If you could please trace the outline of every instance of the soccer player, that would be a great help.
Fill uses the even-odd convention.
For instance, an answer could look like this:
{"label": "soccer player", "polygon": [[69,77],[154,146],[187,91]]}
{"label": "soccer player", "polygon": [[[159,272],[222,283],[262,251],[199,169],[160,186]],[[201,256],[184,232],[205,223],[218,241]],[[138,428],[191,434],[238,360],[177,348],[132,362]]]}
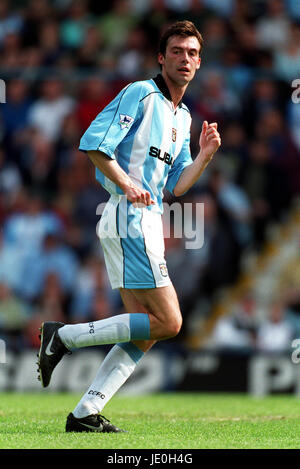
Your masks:
{"label": "soccer player", "polygon": [[107,107],[96,117],[81,139],[80,150],[85,151],[96,168],[96,178],[111,195],[101,218],[99,235],[112,288],[118,288],[127,312],[94,322],[71,325],[55,322],[44,322],[41,328],[41,345],[39,353],[39,367],[40,379],[44,387],[48,386],[53,370],[65,353],[77,348],[103,344],[115,344],[101,365],[94,380],[73,411],[67,416],[66,431],[117,432],[121,431],[100,414],[105,405],[134,371],[137,364],[156,341],[175,337],[181,329],[182,317],[176,293],[169,277],[164,256],[164,244],[161,218],[163,193],[165,187],[176,196],[181,196],[197,181],[222,142],[215,123],[204,121],[199,141],[200,151],[193,162],[190,153],[190,133],[191,117],[188,108],[181,102],[185,91],[200,66],[203,38],[192,22],[181,21],[173,24],[162,34],[158,56],[161,72],[156,78],[132,83],[125,87]]}

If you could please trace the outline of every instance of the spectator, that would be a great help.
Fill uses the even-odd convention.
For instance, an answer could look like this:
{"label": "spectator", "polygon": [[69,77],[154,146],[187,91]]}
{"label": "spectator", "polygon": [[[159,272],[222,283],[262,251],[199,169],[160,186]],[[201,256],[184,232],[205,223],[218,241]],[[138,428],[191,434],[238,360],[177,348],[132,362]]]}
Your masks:
{"label": "spectator", "polygon": [[[187,19],[187,14],[185,10],[186,5],[189,7],[188,12],[188,19],[195,24],[199,31],[203,31],[204,26],[205,22],[211,18],[216,17],[210,7],[206,6],[203,0],[191,0],[189,3],[185,2],[181,2],[174,0],[178,6],[177,11],[174,11],[175,14],[172,15],[172,19],[183,20]],[[164,21],[162,17],[162,24],[159,26],[164,27],[169,18],[170,21],[170,15]],[[157,6],[154,2],[154,7],[158,8]]]}
{"label": "spectator", "polygon": [[233,12],[235,1],[236,0],[223,0],[221,3],[217,0],[203,0],[203,3],[207,8],[212,9],[219,15],[220,15],[228,19]]}
{"label": "spectator", "polygon": [[267,224],[270,220],[280,217],[283,208],[288,201],[284,199],[281,189],[282,185],[287,183],[282,172],[272,162],[272,156],[271,149],[267,142],[261,138],[253,141],[250,145],[248,161],[243,165],[238,179],[247,194],[252,206],[253,229],[254,243],[257,248],[261,247],[265,239],[265,232]]}
{"label": "spectator", "polygon": [[258,46],[257,37],[254,25],[250,22],[242,22],[237,24],[234,30],[234,36],[233,41],[237,44],[240,54],[241,60],[243,65],[251,69],[257,67],[259,61],[259,57],[263,49]]}
{"label": "spectator", "polygon": [[79,123],[80,129],[80,133],[86,130],[92,121],[105,106],[109,103],[112,98],[110,88],[106,82],[98,76],[92,74],[88,79],[84,80],[81,86],[78,102],[76,114]]}
{"label": "spectator", "polygon": [[280,299],[271,303],[268,319],[258,328],[257,345],[258,350],[265,352],[282,352],[290,350],[291,344],[294,334],[293,328],[286,318],[286,312],[285,305],[281,303]]}
{"label": "spectator", "polygon": [[221,209],[217,202],[211,194],[207,192],[203,194],[195,194],[192,200],[195,204],[200,203],[204,204],[204,218],[203,222],[204,228],[204,243],[201,249],[193,250],[187,250],[186,254],[191,269],[193,264],[197,267],[196,288],[193,294],[194,298],[199,296],[200,292],[204,296],[210,297],[219,287],[230,284],[236,277],[238,271],[239,255],[237,240],[231,226],[227,216]]}
{"label": "spectator", "polygon": [[231,351],[247,351],[253,349],[253,339],[251,333],[246,329],[241,328],[236,320],[235,316],[226,316],[218,321],[213,332],[212,337],[212,346],[217,350],[222,352]]}
{"label": "spectator", "polygon": [[4,195],[7,202],[12,196],[15,192],[21,188],[22,180],[20,172],[17,166],[13,162],[6,160],[4,152],[2,148],[0,148],[0,193]]}
{"label": "spectator", "polygon": [[209,62],[211,64],[216,66],[220,65],[227,44],[228,38],[227,23],[221,18],[217,17],[213,17],[204,22],[203,32],[203,36],[205,39],[204,60]]}
{"label": "spectator", "polygon": [[294,20],[299,21],[300,19],[300,5],[298,0],[286,0],[287,9],[290,15]]}
{"label": "spectator", "polygon": [[241,0],[234,0],[233,10],[230,19],[231,27],[236,31],[242,29],[246,24],[253,23],[256,13],[253,2],[252,3]]}
{"label": "spectator", "polygon": [[297,23],[295,23],[290,26],[288,37],[282,47],[277,49],[274,55],[274,70],[278,77],[286,82],[290,85],[292,81],[300,76],[300,25]]}
{"label": "spectator", "polygon": [[28,313],[28,307],[24,301],[14,295],[10,288],[4,283],[0,283],[0,336],[6,341],[6,345],[10,350],[21,351],[24,346],[23,330],[29,318]]}
{"label": "spectator", "polygon": [[106,295],[104,291],[100,290],[95,293],[95,294],[92,301],[90,315],[90,320],[92,321],[97,320],[104,319],[110,316],[111,316],[111,309],[110,304]]}
{"label": "spectator", "polygon": [[100,32],[96,26],[90,26],[87,30],[84,39],[81,44],[78,48],[76,54],[76,62],[77,66],[85,70],[89,70],[96,71],[98,67],[100,61],[103,56],[103,40],[102,36]]}
{"label": "spectator", "polygon": [[33,132],[30,140],[22,153],[23,165],[22,170],[24,183],[30,190],[40,194],[45,200],[50,199],[57,186],[57,179],[56,175],[57,169],[57,163],[56,156],[54,152],[54,144],[44,137],[41,132]]}
{"label": "spectator", "polygon": [[3,69],[8,69],[17,70],[20,65],[22,60],[21,39],[21,34],[14,32],[10,32],[4,38],[1,50],[0,64]]}
{"label": "spectator", "polygon": [[89,13],[88,8],[88,2],[85,0],[73,0],[70,5],[66,13],[66,18],[61,24],[60,31],[62,44],[67,48],[76,49],[82,44],[84,40],[89,27],[93,24],[94,20],[93,16]]}
{"label": "spectator", "polygon": [[4,225],[4,243],[20,250],[27,254],[34,252],[40,253],[39,252],[42,247],[45,237],[50,233],[61,233],[62,229],[62,224],[58,217],[53,213],[46,210],[39,196],[35,195],[30,196],[28,194],[25,199],[25,209],[23,212],[14,214],[8,217]]}
{"label": "spectator", "polygon": [[10,154],[14,158],[16,158],[15,147],[17,144],[18,138],[18,134],[24,130],[28,124],[28,116],[30,107],[32,103],[32,100],[29,95],[28,84],[24,80],[17,78],[9,81],[6,92],[7,92],[6,101],[5,105],[0,107],[0,114],[2,123],[4,130],[4,141]]}
{"label": "spectator", "polygon": [[38,37],[39,48],[40,48],[42,55],[42,65],[47,66],[52,66],[57,63],[57,62],[63,53],[63,48],[60,42],[59,29],[59,25],[57,21],[51,19],[44,22],[40,27]]}
{"label": "spectator", "polygon": [[219,351],[247,349],[251,346],[251,338],[249,334],[245,331],[241,331],[235,326],[234,321],[232,317],[226,317],[219,320],[213,332],[212,339],[212,344],[215,349]]}
{"label": "spectator", "polygon": [[136,27],[129,32],[127,41],[123,50],[119,58],[117,67],[119,75],[127,80],[140,79],[142,76],[141,71],[144,58],[144,51],[147,47],[147,38],[143,29]]}
{"label": "spectator", "polygon": [[1,0],[0,3],[0,47],[3,43],[3,42],[8,34],[17,34],[21,33],[22,28],[23,24],[23,19],[18,13],[10,11],[10,0]]}
{"label": "spectator", "polygon": [[197,114],[202,118],[213,122],[217,120],[220,126],[223,123],[229,115],[234,116],[238,116],[239,110],[239,102],[236,95],[226,87],[223,76],[220,70],[213,69],[206,72],[203,72],[204,76],[202,84],[201,94],[198,100],[197,99],[196,110]]}
{"label": "spectator", "polygon": [[267,0],[267,9],[266,14],[262,16],[262,18],[257,21],[256,26],[257,41],[259,46],[262,48],[269,48],[273,50],[276,50],[284,45],[287,41],[288,37],[289,23],[285,6],[285,0]]}
{"label": "spectator", "polygon": [[272,165],[277,171],[281,171],[282,184],[285,184],[285,190],[276,201],[279,210],[286,207],[290,200],[291,196],[295,196],[300,193],[300,180],[299,176],[300,170],[300,155],[293,141],[291,132],[289,126],[285,124],[284,115],[277,109],[266,111],[257,122],[255,130],[258,138],[264,139],[269,146],[271,151]]}
{"label": "spectator", "polygon": [[44,137],[50,141],[55,141],[58,137],[61,125],[66,116],[73,111],[75,104],[73,99],[63,93],[63,83],[57,78],[49,78],[42,83],[41,90],[41,97],[31,107],[29,115],[29,125],[33,128],[39,130],[44,136]]}
{"label": "spectator", "polygon": [[31,309],[31,315],[25,328],[25,336],[28,343],[31,347],[39,348],[40,343],[36,332],[39,328],[41,323],[47,321],[56,321],[65,322],[67,317],[68,299],[62,289],[60,281],[57,275],[53,273],[49,273],[45,279],[43,290],[41,292],[34,302]]}
{"label": "spectator", "polygon": [[22,34],[24,46],[26,47],[33,47],[38,46],[39,36],[41,25],[54,17],[54,11],[50,5],[49,0],[30,0],[28,4],[24,14],[25,18],[23,30]]}
{"label": "spectator", "polygon": [[232,224],[232,228],[236,238],[241,248],[249,246],[252,240],[251,223],[251,205],[246,193],[225,175],[227,174],[214,166],[209,182],[209,186],[218,203],[226,213],[229,219]]}
{"label": "spectator", "polygon": [[59,134],[56,143],[54,150],[56,156],[55,161],[57,171],[63,168],[68,168],[72,163],[72,155],[73,149],[77,146],[79,139],[80,141],[81,129],[80,120],[75,112],[74,113],[68,114],[63,120]]}
{"label": "spectator", "polygon": [[109,314],[112,310],[112,304],[108,300],[104,292],[108,285],[106,272],[101,261],[96,260],[94,257],[87,257],[86,261],[79,271],[76,282],[76,285],[74,291],[73,300],[71,306],[71,318],[72,322],[86,322],[92,317],[93,305],[94,300],[97,296],[97,292],[100,292],[99,295],[105,297],[105,308],[102,314]]}
{"label": "spectator", "polygon": [[[168,271],[176,289],[181,304],[185,304],[190,296],[193,295],[198,286],[198,281],[202,266],[201,262],[198,258],[196,262],[192,262],[191,256],[186,255],[185,247],[184,243],[185,239],[181,237],[177,237],[173,224],[169,222],[169,226],[165,226],[166,220],[166,215],[165,213],[164,222],[165,233],[170,230],[168,237],[165,238],[166,254],[165,254],[168,267]],[[186,271],[188,268],[189,276],[182,277],[182,272]]]}
{"label": "spectator", "polygon": [[266,76],[256,77],[252,85],[250,93],[246,93],[244,98],[243,96],[243,107],[244,111],[242,115],[242,121],[249,136],[253,136],[255,127],[258,120],[267,112],[276,109],[281,109],[283,106],[282,98],[280,94],[280,90],[277,81]]}
{"label": "spectator", "polygon": [[38,298],[41,294],[45,286],[49,274],[54,274],[58,277],[60,286],[65,294],[71,294],[74,287],[78,268],[78,261],[73,251],[68,246],[63,243],[58,235],[54,233],[48,233],[45,238],[42,247],[39,252],[35,250],[30,253],[24,264],[22,294],[27,298],[31,300]]}
{"label": "spectator", "polygon": [[112,10],[101,17],[98,23],[98,26],[100,33],[104,39],[106,49],[111,53],[118,53],[122,46],[127,40],[130,31],[136,24],[137,20],[133,11],[129,0],[113,0],[112,5]]}
{"label": "spectator", "polygon": [[12,244],[4,243],[3,239],[3,235],[0,231],[0,283],[6,285],[11,291],[15,292],[19,299],[22,286],[23,276],[23,267],[26,257],[26,253],[18,246],[13,243]]}
{"label": "spectator", "polygon": [[242,99],[246,91],[250,89],[251,83],[253,77],[253,73],[250,68],[243,64],[243,58],[241,52],[238,47],[238,45],[228,45],[225,49],[221,59],[222,59],[226,80],[226,84],[231,93],[238,93],[239,98]]}
{"label": "spectator", "polygon": [[183,2],[179,0],[163,0],[164,3],[167,9],[172,11],[175,12],[181,12],[185,13],[189,11],[191,8],[193,2],[191,1],[193,0],[187,0],[184,2]]}
{"label": "spectator", "polygon": [[240,122],[233,120],[226,123],[222,130],[222,145],[218,159],[223,169],[230,178],[236,183],[238,183],[238,176],[242,167],[246,163],[248,152],[248,142],[244,126],[242,126]]}
{"label": "spectator", "polygon": [[34,81],[40,79],[40,71],[39,67],[43,66],[42,65],[43,59],[43,54],[41,49],[37,46],[30,46],[23,50],[22,57],[20,57],[20,65],[22,65],[22,73],[29,78]]}
{"label": "spectator", "polygon": [[256,346],[256,341],[257,329],[259,325],[257,317],[257,305],[254,297],[251,292],[246,292],[233,308],[232,313],[221,318],[217,323],[214,329],[212,337],[212,345],[221,351],[253,351]]}

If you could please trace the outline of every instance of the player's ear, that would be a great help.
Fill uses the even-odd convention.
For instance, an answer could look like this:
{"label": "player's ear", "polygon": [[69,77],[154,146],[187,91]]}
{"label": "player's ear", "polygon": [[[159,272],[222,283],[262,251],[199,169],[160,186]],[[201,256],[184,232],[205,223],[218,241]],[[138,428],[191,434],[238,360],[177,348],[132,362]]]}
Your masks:
{"label": "player's ear", "polygon": [[199,69],[201,64],[201,57],[199,57],[198,62],[197,69]]}
{"label": "player's ear", "polygon": [[162,65],[164,64],[164,60],[165,58],[163,54],[159,52],[158,55],[158,62],[161,66]]}

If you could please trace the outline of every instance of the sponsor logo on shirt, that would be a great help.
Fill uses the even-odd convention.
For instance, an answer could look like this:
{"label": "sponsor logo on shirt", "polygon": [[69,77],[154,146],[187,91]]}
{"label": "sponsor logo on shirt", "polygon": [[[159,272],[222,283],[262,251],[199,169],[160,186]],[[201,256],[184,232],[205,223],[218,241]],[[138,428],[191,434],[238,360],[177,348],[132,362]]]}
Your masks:
{"label": "sponsor logo on shirt", "polygon": [[155,157],[169,165],[172,165],[174,160],[169,153],[165,152],[162,156],[162,152],[161,149],[151,146],[149,151],[149,155],[153,157]]}

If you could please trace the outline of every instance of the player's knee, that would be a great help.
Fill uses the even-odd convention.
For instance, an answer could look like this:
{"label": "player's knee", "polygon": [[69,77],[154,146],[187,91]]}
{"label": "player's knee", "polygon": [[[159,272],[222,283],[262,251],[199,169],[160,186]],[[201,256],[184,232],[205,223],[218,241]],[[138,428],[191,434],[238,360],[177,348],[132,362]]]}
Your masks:
{"label": "player's knee", "polygon": [[180,332],[182,324],[182,320],[181,318],[177,318],[170,321],[166,324],[166,328],[165,332],[167,337],[175,337]]}

